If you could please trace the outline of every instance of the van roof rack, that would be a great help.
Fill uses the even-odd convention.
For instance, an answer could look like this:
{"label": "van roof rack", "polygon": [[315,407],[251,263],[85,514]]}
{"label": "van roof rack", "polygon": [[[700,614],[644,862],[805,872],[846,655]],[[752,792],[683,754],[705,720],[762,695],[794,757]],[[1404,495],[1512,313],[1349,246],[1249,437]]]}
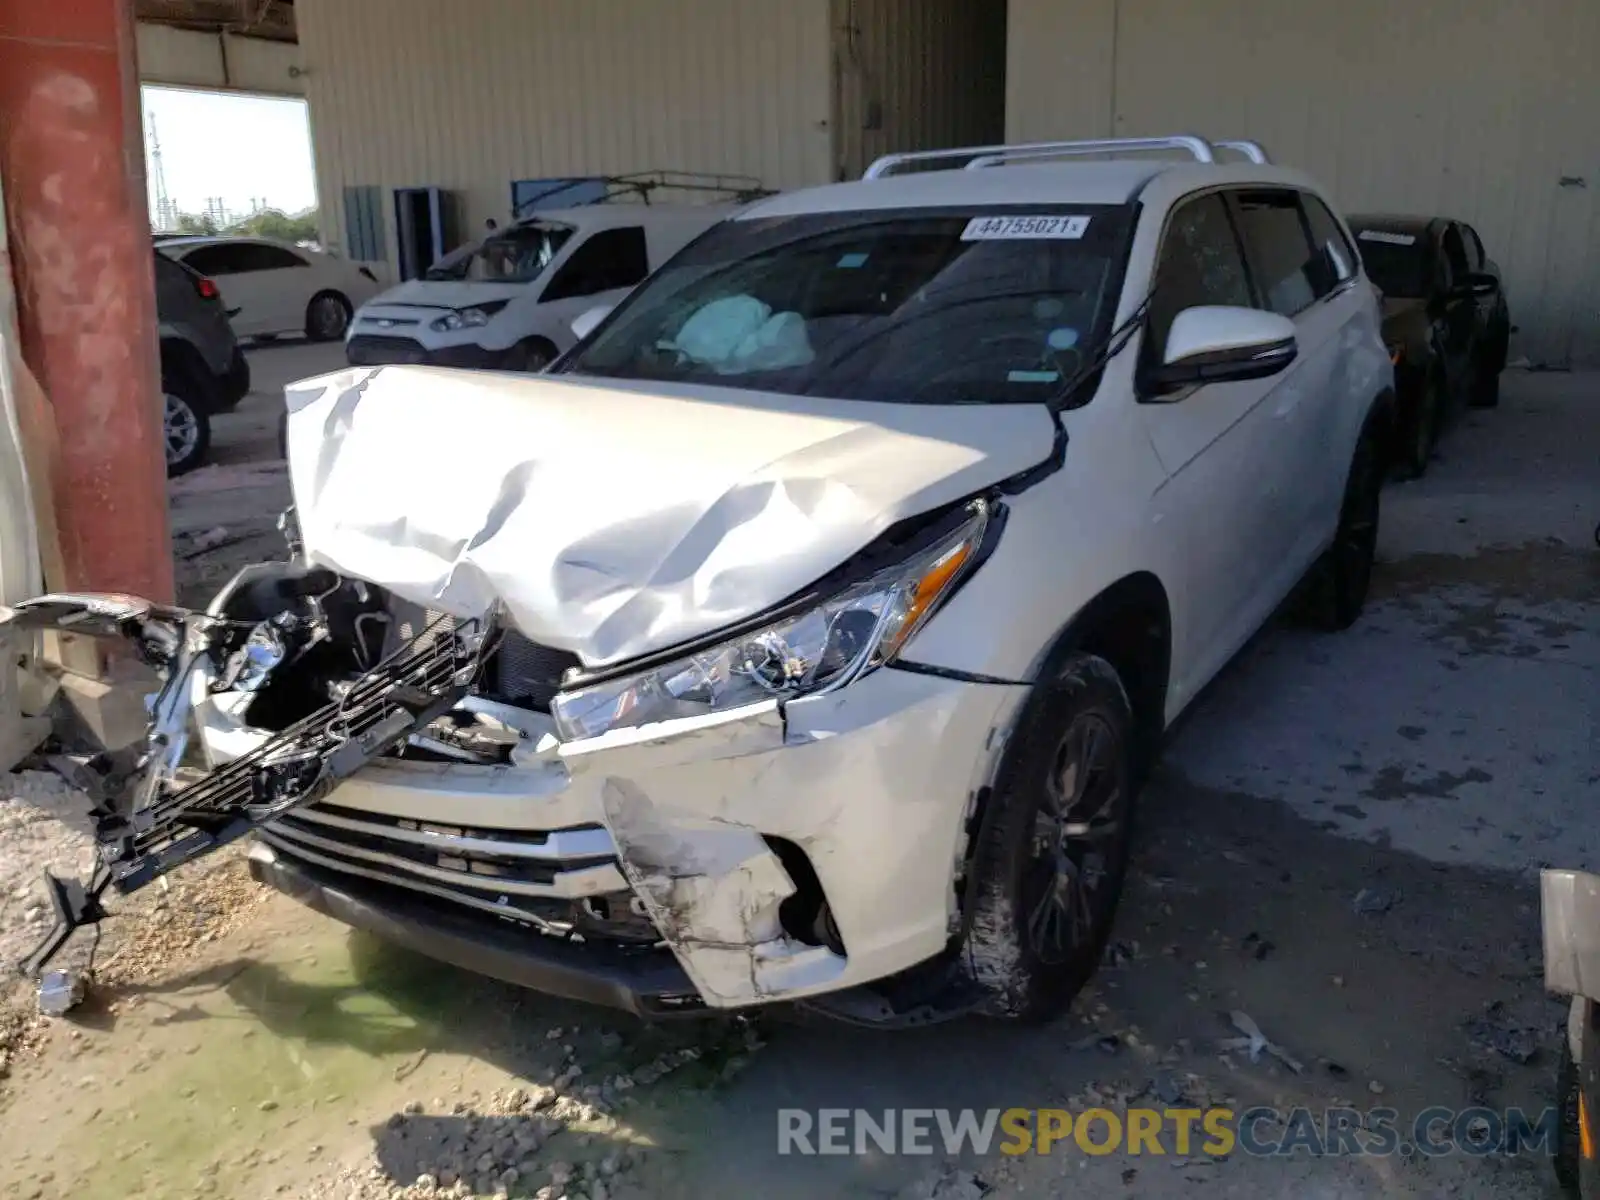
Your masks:
{"label": "van roof rack", "polygon": [[1263,147],[1255,141],[1228,140],[1212,143],[1198,136],[1181,134],[1159,137],[1118,138],[1026,143],[952,148],[891,154],[873,161],[862,177],[868,180],[883,178],[896,173],[902,166],[965,159],[965,170],[977,170],[1018,161],[1036,161],[1054,158],[1168,150],[1180,150],[1190,154],[1197,163],[1215,163],[1218,149],[1234,150],[1253,162],[1267,165],[1270,161]]}
{"label": "van roof rack", "polygon": [[604,186],[604,192],[562,206],[577,208],[624,199],[650,204],[658,191],[691,192],[719,195],[741,205],[777,194],[775,189],[766,188],[761,180],[751,176],[659,169],[646,171],[597,177],[577,177],[555,181],[544,191],[523,201],[514,215],[514,220],[536,215],[539,202],[585,183],[598,183]]}

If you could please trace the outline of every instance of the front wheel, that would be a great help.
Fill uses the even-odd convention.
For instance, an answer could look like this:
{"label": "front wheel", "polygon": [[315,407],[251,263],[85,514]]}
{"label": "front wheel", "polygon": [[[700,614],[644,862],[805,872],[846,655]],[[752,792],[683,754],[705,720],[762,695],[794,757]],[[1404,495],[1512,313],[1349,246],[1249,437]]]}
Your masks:
{"label": "front wheel", "polygon": [[1411,412],[1400,464],[1405,477],[1411,479],[1421,478],[1426,472],[1437,437],[1443,408],[1444,382],[1437,371],[1430,371],[1419,387],[1416,402]]}
{"label": "front wheel", "polygon": [[342,337],[348,328],[352,315],[352,308],[349,300],[338,292],[329,291],[320,293],[312,299],[307,308],[305,332],[309,340],[322,342],[333,341]]}
{"label": "front wheel", "polygon": [[553,344],[542,338],[529,338],[515,345],[505,352],[502,370],[521,373],[540,373],[547,369],[559,355]]}
{"label": "front wheel", "polygon": [[164,446],[169,477],[181,475],[200,465],[208,452],[211,435],[209,416],[184,379],[163,377],[164,406]]}
{"label": "front wheel", "polygon": [[1058,1014],[1092,976],[1110,930],[1125,875],[1136,787],[1133,714],[1125,689],[1110,662],[1083,654],[1066,662],[1016,733],[1016,749],[985,817],[975,858],[970,918],[963,954],[972,979],[989,994],[987,1013],[1017,1021],[1040,1021]]}
{"label": "front wheel", "polygon": [[1370,586],[1380,519],[1381,495],[1384,474],[1381,429],[1377,414],[1372,415],[1361,432],[1350,466],[1334,540],[1314,567],[1309,581],[1309,611],[1315,624],[1335,632],[1350,627],[1361,616]]}

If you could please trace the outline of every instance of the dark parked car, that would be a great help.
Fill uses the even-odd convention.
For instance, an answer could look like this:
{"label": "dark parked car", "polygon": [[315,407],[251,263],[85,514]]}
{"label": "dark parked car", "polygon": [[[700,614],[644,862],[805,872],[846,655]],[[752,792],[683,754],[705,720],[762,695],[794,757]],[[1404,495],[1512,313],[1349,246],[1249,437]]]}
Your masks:
{"label": "dark parked car", "polygon": [[1369,277],[1383,294],[1384,336],[1395,362],[1398,408],[1395,456],[1400,467],[1414,477],[1423,473],[1439,436],[1452,414],[1463,406],[1492,407],[1498,403],[1499,377],[1505,365],[1511,324],[1498,266],[1486,256],[1480,236],[1468,224],[1437,216],[1355,215],[1348,218]]}
{"label": "dark parked car", "polygon": [[165,448],[169,475],[179,475],[201,464],[209,450],[211,416],[233,409],[250,389],[250,370],[233,332],[214,281],[156,252],[154,258],[164,412]]}

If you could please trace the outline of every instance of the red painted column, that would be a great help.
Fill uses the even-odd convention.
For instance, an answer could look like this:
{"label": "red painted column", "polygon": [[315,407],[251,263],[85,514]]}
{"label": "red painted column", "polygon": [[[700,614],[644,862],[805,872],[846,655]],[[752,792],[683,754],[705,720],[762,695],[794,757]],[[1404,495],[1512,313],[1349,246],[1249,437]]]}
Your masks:
{"label": "red painted column", "polygon": [[0,0],[0,166],[24,360],[48,398],[61,450],[52,478],[63,578],[50,583],[58,588],[131,592],[161,601],[173,598],[173,569],[168,528],[150,225],[148,218],[131,0]]}

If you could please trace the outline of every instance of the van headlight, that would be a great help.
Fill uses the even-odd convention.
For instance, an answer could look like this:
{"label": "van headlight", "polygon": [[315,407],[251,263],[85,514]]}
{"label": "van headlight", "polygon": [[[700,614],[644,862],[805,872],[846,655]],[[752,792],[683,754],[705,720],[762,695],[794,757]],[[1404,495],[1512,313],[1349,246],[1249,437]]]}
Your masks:
{"label": "van headlight", "polygon": [[769,699],[782,700],[841,686],[893,659],[975,564],[990,518],[990,507],[978,501],[961,527],[899,563],[849,587],[815,607],[655,669],[559,694],[551,706],[562,742],[593,738],[606,732],[734,709]]}
{"label": "van headlight", "polygon": [[452,332],[458,330],[485,326],[506,305],[507,301],[488,301],[478,305],[451,312],[430,322],[430,328],[436,332]]}

